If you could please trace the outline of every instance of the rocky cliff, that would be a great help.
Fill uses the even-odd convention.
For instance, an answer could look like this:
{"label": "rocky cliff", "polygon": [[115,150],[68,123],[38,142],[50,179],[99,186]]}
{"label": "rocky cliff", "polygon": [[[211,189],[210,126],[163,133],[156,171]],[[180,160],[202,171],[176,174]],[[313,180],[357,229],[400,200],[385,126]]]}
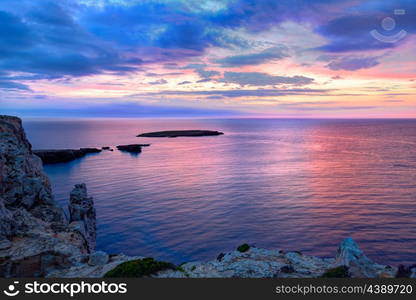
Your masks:
{"label": "rocky cliff", "polygon": [[20,118],[8,116],[0,116],[0,276],[4,277],[37,276],[43,276],[52,271],[58,269],[67,268],[78,264],[95,248],[95,211],[88,206],[92,206],[92,200],[87,196],[85,186],[74,189],[74,205],[81,204],[76,208],[70,213],[76,213],[67,220],[63,211],[55,202],[47,176],[43,173],[42,164],[40,158],[32,153],[31,145],[26,138]]}

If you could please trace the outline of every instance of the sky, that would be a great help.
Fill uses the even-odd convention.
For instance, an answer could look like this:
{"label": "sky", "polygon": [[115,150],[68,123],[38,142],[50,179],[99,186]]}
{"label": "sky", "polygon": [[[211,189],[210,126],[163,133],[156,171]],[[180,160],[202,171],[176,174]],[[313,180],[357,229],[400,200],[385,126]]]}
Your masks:
{"label": "sky", "polygon": [[136,117],[211,117],[216,116],[330,118],[416,118],[416,2],[412,0],[279,0],[169,0],[159,1],[137,0],[0,0],[0,113],[23,116]]}

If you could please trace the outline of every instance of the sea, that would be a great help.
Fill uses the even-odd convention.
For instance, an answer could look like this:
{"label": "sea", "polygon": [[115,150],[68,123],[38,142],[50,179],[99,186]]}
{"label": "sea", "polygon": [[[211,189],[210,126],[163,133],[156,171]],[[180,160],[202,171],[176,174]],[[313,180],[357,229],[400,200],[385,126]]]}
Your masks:
{"label": "sea", "polygon": [[[78,183],[86,183],[89,194],[94,198],[97,214],[97,249],[108,252],[152,257],[177,263],[215,259],[219,253],[235,250],[238,245],[245,243],[264,248],[300,251],[305,254],[334,258],[339,243],[346,237],[352,237],[368,257],[380,263],[395,265],[415,263],[416,251],[416,119],[346,119],[342,120],[324,119],[93,119],[23,119],[24,127],[34,149],[59,149],[110,146],[115,151],[104,151],[70,162],[44,166],[45,171],[50,178],[57,203],[67,210],[70,190]],[[181,130],[200,129],[223,131],[225,135],[202,137],[152,138],[135,137],[140,133],[164,130]],[[117,151],[116,144],[150,143],[139,155]]]}

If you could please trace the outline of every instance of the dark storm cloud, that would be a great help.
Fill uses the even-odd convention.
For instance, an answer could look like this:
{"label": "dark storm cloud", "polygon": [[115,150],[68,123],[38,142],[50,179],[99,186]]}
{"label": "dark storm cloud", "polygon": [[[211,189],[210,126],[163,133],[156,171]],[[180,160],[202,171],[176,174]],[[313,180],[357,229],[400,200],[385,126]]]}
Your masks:
{"label": "dark storm cloud", "polygon": [[19,72],[29,74],[26,79],[21,76],[20,80],[29,80],[57,78],[67,76],[82,76],[107,72],[122,74],[137,70],[142,60],[132,57],[126,57],[121,53],[97,39],[75,23],[73,17],[69,14],[70,10],[62,7],[57,3],[48,1],[38,2],[21,1],[26,4],[24,11],[20,12],[1,11],[2,6],[0,2],[0,70],[4,72]]}
{"label": "dark storm cloud", "polygon": [[187,6],[185,1],[141,1],[134,4],[126,6],[122,6],[115,4],[108,4],[102,7],[95,9],[91,8],[83,15],[80,22],[96,35],[104,39],[114,41],[127,46],[154,46],[169,49],[181,48],[203,52],[205,48],[211,46],[230,47],[234,46],[243,47],[247,46],[246,42],[235,36],[226,33],[220,28],[213,25],[205,16],[193,11]]}
{"label": "dark storm cloud", "polygon": [[229,28],[242,27],[251,32],[258,32],[267,30],[276,25],[286,21],[305,22],[323,22],[327,17],[322,13],[325,9],[328,13],[348,5],[348,1],[338,0],[316,0],[312,1],[308,0],[282,0],[278,1],[274,0],[238,0],[234,1],[229,1],[226,8],[214,14],[209,14],[204,17],[212,23]]}

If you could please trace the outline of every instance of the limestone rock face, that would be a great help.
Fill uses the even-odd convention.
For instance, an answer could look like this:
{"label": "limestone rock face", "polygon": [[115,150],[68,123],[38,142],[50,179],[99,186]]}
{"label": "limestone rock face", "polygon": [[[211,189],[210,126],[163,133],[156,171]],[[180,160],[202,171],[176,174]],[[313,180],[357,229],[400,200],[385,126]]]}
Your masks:
{"label": "limestone rock face", "polygon": [[77,184],[71,192],[70,195],[69,211],[70,215],[70,225],[77,229],[83,235],[87,242],[88,247],[90,251],[94,251],[96,244],[96,212],[94,206],[93,198],[88,196],[87,189],[85,184]]}
{"label": "limestone rock face", "polygon": [[55,206],[49,181],[43,172],[41,160],[31,152],[31,145],[26,138],[20,118],[5,116],[0,116],[0,194],[3,199],[3,204],[10,208],[24,206],[27,210],[40,205],[50,205]]}
{"label": "limestone rock face", "polygon": [[55,203],[48,178],[43,172],[42,164],[40,158],[33,154],[31,145],[26,138],[20,118],[8,116],[0,116],[0,277],[26,277],[43,276],[53,270],[72,266],[79,263],[79,258],[90,250],[82,235],[69,226],[62,209]]}

